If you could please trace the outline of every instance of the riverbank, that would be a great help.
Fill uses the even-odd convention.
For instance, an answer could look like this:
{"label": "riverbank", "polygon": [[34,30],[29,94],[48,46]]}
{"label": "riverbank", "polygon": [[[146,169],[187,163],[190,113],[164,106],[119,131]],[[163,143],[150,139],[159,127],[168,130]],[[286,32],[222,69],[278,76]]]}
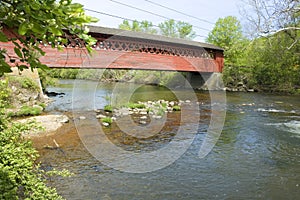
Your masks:
{"label": "riverbank", "polygon": [[69,122],[71,118],[66,115],[61,113],[56,113],[58,114],[43,114],[43,115],[27,117],[23,119],[16,120],[16,122],[21,123],[32,123],[36,125],[33,128],[29,133],[24,133],[23,136],[28,137],[33,137],[54,133],[65,124]]}

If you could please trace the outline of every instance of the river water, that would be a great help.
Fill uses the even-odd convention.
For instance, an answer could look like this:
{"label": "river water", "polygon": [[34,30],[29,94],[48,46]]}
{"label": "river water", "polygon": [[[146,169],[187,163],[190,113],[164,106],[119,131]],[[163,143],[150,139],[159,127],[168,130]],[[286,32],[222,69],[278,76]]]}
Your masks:
{"label": "river water", "polygon": [[[145,173],[130,173],[118,170],[97,159],[85,148],[75,127],[77,118],[53,134],[34,139],[34,143],[41,155],[42,166],[46,169],[67,169],[74,173],[73,177],[64,178],[56,177],[49,179],[49,184],[56,187],[58,192],[66,199],[219,199],[299,199],[300,193],[300,97],[280,95],[252,93],[226,93],[227,109],[225,123],[220,138],[210,153],[202,159],[198,157],[199,149],[206,137],[211,115],[211,95],[207,92],[196,92],[200,114],[199,126],[192,143],[184,154],[173,162],[163,168]],[[124,92],[134,84],[127,83],[99,83],[95,89],[94,83],[89,81],[76,82],[76,86],[82,94],[82,99],[74,99],[74,82],[70,80],[63,80],[58,86],[49,88],[48,91],[63,92],[66,94],[54,97],[56,101],[48,107],[49,112],[65,112],[70,115],[79,110],[89,108],[90,96],[94,97],[94,109],[100,109],[108,103],[111,94],[117,84],[121,87]],[[125,141],[124,136],[116,127],[106,128],[105,132],[116,145],[129,151],[143,151],[147,152],[163,147],[174,139],[174,134],[180,125],[180,113],[168,113],[166,125],[158,136],[141,142],[131,137]],[[175,94],[165,88],[153,86],[142,86],[136,91],[131,99],[144,101],[161,99],[170,100],[176,100]],[[53,145],[53,139],[60,145],[61,149],[48,149],[42,147],[46,145]],[[87,113],[85,121],[93,120],[91,116]],[[179,93],[185,93],[182,89]]]}

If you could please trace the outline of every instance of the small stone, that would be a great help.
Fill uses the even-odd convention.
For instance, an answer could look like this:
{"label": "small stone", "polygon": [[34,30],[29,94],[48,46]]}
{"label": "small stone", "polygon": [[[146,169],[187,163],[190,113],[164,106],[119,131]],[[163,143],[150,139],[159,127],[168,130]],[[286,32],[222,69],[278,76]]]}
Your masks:
{"label": "small stone", "polygon": [[110,126],[110,124],[106,122],[103,122],[102,125],[106,127]]}
{"label": "small stone", "polygon": [[190,103],[191,101],[190,100],[186,100],[185,103]]}
{"label": "small stone", "polygon": [[84,116],[80,116],[79,119],[81,120],[85,120],[87,118]]}
{"label": "small stone", "polygon": [[145,111],[141,111],[140,114],[142,115],[146,115],[149,114]]}
{"label": "small stone", "polygon": [[139,121],[140,124],[146,124],[148,122],[144,121]]}
{"label": "small stone", "polygon": [[68,123],[69,122],[69,118],[67,116],[63,115],[59,117],[58,120],[60,123]]}
{"label": "small stone", "polygon": [[159,115],[153,115],[153,118],[156,119],[161,119],[163,117]]}
{"label": "small stone", "polygon": [[112,117],[110,118],[114,121],[116,121],[117,118],[116,117]]}
{"label": "small stone", "polygon": [[18,89],[14,86],[11,87],[12,91],[12,92],[16,92],[17,90]]}
{"label": "small stone", "polygon": [[145,119],[143,120],[147,119],[147,116],[141,116],[140,119]]}
{"label": "small stone", "polygon": [[172,101],[168,104],[172,107],[175,105],[175,102]]}
{"label": "small stone", "polygon": [[42,111],[43,111],[43,107],[42,107],[38,105],[33,105],[33,108],[36,108]]}
{"label": "small stone", "polygon": [[100,114],[96,116],[97,119],[101,119],[107,117],[104,115]]}
{"label": "small stone", "polygon": [[99,109],[93,110],[97,113],[101,113],[101,110]]}

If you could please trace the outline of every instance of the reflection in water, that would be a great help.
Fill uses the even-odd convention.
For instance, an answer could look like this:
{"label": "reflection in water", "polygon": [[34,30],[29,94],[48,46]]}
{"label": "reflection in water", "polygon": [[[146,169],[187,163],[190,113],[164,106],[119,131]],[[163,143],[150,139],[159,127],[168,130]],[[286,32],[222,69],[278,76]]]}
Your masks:
{"label": "reflection in water", "polygon": [[[60,169],[67,168],[76,175],[69,178],[53,178],[49,183],[57,188],[59,193],[67,199],[297,199],[300,195],[300,151],[299,141],[300,107],[299,96],[281,96],[250,93],[227,93],[227,115],[224,129],[218,142],[211,153],[203,159],[199,159],[197,154],[206,134],[210,119],[209,93],[198,92],[198,96],[201,113],[199,130],[193,143],[186,153],[175,162],[166,168],[149,173],[135,174],[120,172],[108,167],[92,157],[84,147],[79,138],[73,123],[71,122],[54,134],[39,138],[35,138],[34,142],[41,154],[41,160],[45,169],[55,168]],[[117,127],[105,128],[105,133],[116,145],[131,151],[150,151],[161,147],[171,141],[179,125],[179,118],[178,113],[171,113],[168,117],[168,123],[160,133],[154,137],[146,140],[140,140],[124,135]],[[154,98],[173,100],[172,93],[162,87],[146,86],[148,88],[138,90],[133,98],[144,101]],[[71,111],[69,106],[71,99],[72,83],[69,88],[60,87],[50,89],[57,92],[65,92],[66,96],[62,98],[57,97],[59,103],[55,102],[49,109],[64,110]],[[103,84],[97,87],[96,94],[97,99],[96,104],[100,108],[107,104],[105,97],[111,92],[115,84]],[[53,138],[61,145],[63,151],[42,149],[43,145],[53,145]],[[89,88],[83,84],[83,94]]]}

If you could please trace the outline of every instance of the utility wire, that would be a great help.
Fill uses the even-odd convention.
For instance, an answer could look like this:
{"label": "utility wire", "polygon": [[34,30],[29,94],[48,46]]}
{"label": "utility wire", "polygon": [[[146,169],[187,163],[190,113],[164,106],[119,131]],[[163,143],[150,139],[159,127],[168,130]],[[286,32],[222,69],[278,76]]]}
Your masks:
{"label": "utility wire", "polygon": [[212,24],[214,25],[215,23],[209,21],[204,19],[199,18],[189,14],[176,10],[160,4],[149,0],[143,0],[147,2],[158,6],[172,11],[186,16],[196,19],[202,22],[206,22],[207,23]]}
{"label": "utility wire", "polygon": [[[135,20],[132,19],[119,16],[106,13],[99,11],[94,10],[86,8],[83,8],[87,11],[97,13],[103,15],[105,15],[111,17],[120,19],[130,21],[132,22],[137,21],[138,23],[142,23],[141,21]],[[194,35],[198,37],[206,38],[206,36],[198,35]],[[151,25],[158,28],[159,28],[159,26],[154,24]]]}
{"label": "utility wire", "polygon": [[128,7],[144,12],[149,13],[147,14],[152,14],[152,15],[160,17],[166,19],[170,20],[171,19],[167,17],[162,15],[151,12],[137,7],[133,6],[117,1],[113,0],[108,0],[110,1],[124,6]]}
{"label": "utility wire", "polygon": [[[124,6],[129,7],[133,9],[135,9],[140,11],[145,12],[149,14],[163,18],[169,20],[170,20],[172,19],[165,16],[163,16],[159,14],[148,11],[137,7],[133,6],[117,1],[113,0],[108,0],[110,1]],[[198,29],[208,31],[208,32],[211,30],[197,26],[192,25],[194,26],[193,27]],[[177,21],[178,23],[178,20],[174,20]]]}

